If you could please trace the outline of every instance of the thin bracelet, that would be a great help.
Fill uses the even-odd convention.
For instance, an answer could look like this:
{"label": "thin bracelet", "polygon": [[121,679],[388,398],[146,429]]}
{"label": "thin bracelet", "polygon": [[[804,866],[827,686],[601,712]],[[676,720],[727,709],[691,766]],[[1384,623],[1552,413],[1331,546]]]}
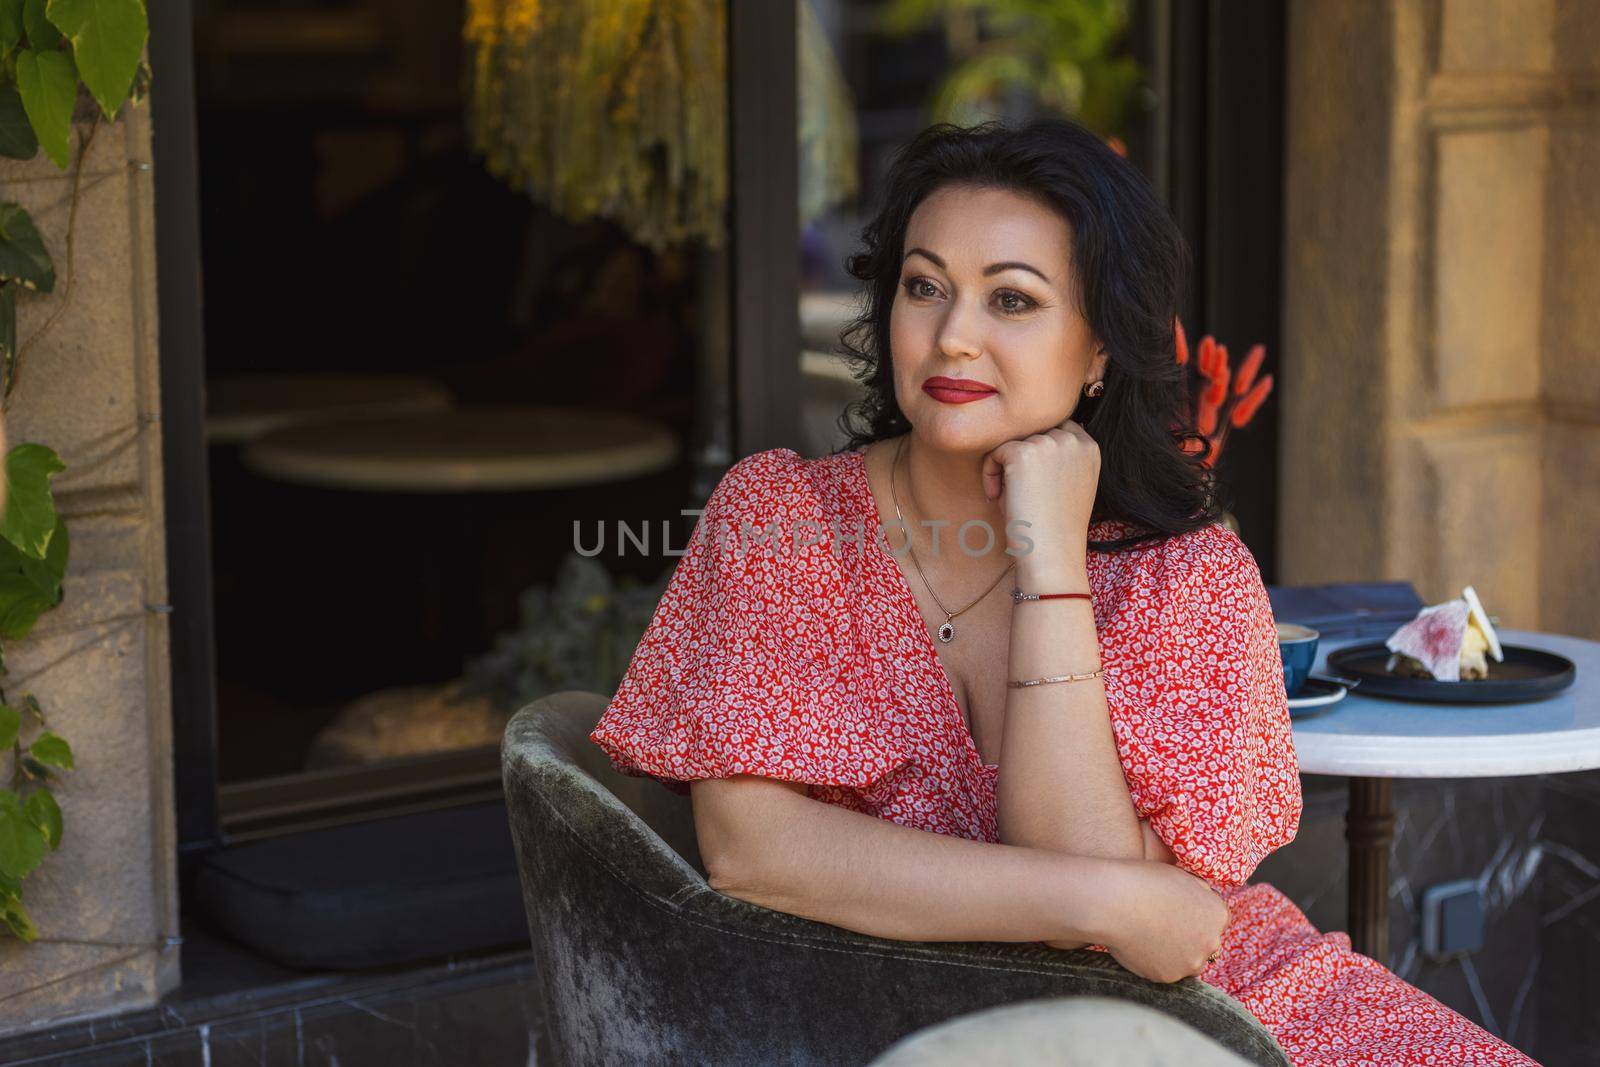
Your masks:
{"label": "thin bracelet", "polygon": [[1028,601],[1039,601],[1053,599],[1061,599],[1074,598],[1088,600],[1092,598],[1090,593],[1039,593],[1033,594],[1025,593],[1018,589],[1013,589],[1011,596],[1014,603],[1020,603]]}
{"label": "thin bracelet", "polygon": [[1023,680],[1011,680],[1007,682],[1008,688],[1021,688],[1050,683],[1080,681],[1103,677],[1104,667],[1086,673],[1072,674]]}

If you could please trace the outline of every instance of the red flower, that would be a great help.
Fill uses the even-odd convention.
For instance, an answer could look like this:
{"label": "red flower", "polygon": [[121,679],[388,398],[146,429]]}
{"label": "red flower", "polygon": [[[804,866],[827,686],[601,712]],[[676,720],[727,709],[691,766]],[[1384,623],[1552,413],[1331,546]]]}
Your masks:
{"label": "red flower", "polygon": [[1265,355],[1265,346],[1258,343],[1251,348],[1235,379],[1234,389],[1235,395],[1243,395],[1250,389]]}
{"label": "red flower", "polygon": [[[1194,409],[1194,424],[1204,440],[1186,439],[1182,448],[1188,454],[1204,453],[1201,464],[1211,467],[1220,455],[1230,429],[1248,424],[1272,390],[1273,380],[1270,374],[1257,377],[1265,357],[1265,345],[1253,345],[1236,373],[1230,368],[1228,349],[1207,335],[1202,337],[1195,351],[1195,367],[1205,383]],[[1175,361],[1180,365],[1188,365],[1190,353],[1187,338],[1180,321],[1175,321]]]}
{"label": "red flower", "polygon": [[1233,407],[1230,419],[1232,426],[1241,427],[1248,423],[1272,389],[1273,376],[1269,374],[1263,376],[1248,393],[1243,396]]}

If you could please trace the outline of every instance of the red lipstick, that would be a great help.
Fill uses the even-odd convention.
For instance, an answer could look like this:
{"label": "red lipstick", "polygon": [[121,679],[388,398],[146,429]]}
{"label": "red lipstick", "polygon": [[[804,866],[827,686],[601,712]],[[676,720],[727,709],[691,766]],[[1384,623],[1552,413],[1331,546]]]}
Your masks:
{"label": "red lipstick", "polygon": [[926,394],[944,403],[961,404],[979,400],[996,394],[997,390],[986,384],[966,379],[959,379],[942,376],[934,376],[924,382],[922,388]]}

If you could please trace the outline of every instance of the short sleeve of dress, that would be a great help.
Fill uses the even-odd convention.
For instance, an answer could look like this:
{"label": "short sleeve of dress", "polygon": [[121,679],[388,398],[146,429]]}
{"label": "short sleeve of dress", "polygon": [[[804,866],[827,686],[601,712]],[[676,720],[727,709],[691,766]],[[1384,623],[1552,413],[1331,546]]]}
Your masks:
{"label": "short sleeve of dress", "polygon": [[742,459],[726,472],[705,506],[619,686],[590,736],[622,774],[655,777],[675,793],[687,793],[689,780],[754,774],[792,782],[868,789],[908,759],[888,743],[859,689],[841,625],[844,611],[841,570],[828,535],[829,523],[810,485],[805,461],[791,449],[771,449]]}
{"label": "short sleeve of dress", "polygon": [[1274,616],[1256,561],[1242,541],[1227,528],[1215,524],[1170,540],[1168,548],[1149,566],[1143,662],[1122,665],[1134,678],[1112,723],[1135,808],[1173,852],[1179,866],[1217,885],[1242,885],[1264,857],[1293,839],[1298,827],[1302,801]]}

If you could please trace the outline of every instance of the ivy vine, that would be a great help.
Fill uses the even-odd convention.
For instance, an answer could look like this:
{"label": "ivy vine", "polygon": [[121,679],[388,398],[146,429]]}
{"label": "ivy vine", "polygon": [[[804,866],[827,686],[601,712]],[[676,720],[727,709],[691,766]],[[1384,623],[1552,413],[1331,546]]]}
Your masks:
{"label": "ivy vine", "polygon": [[[149,29],[143,0],[0,0],[0,156],[29,161],[41,150],[64,172],[71,161],[72,128],[82,85],[97,112],[78,150],[67,233],[67,277],[56,310],[22,347],[16,343],[16,305],[18,289],[46,295],[55,290],[55,266],[29,213],[17,203],[0,201],[0,412],[9,410],[24,350],[49,328],[67,307],[82,161],[101,115],[113,122],[124,103],[141,104],[148,90],[151,70],[141,57]],[[25,442],[11,447],[4,456],[5,504],[0,519],[0,754],[9,751],[13,761],[9,784],[0,784],[0,929],[32,942],[39,934],[23,903],[23,881],[60,845],[64,820],[53,790],[75,763],[69,742],[53,730],[34,693],[6,693],[5,645],[28,636],[41,615],[61,604],[69,551],[68,531],[52,500],[51,479],[67,467],[55,451],[44,444]]]}

